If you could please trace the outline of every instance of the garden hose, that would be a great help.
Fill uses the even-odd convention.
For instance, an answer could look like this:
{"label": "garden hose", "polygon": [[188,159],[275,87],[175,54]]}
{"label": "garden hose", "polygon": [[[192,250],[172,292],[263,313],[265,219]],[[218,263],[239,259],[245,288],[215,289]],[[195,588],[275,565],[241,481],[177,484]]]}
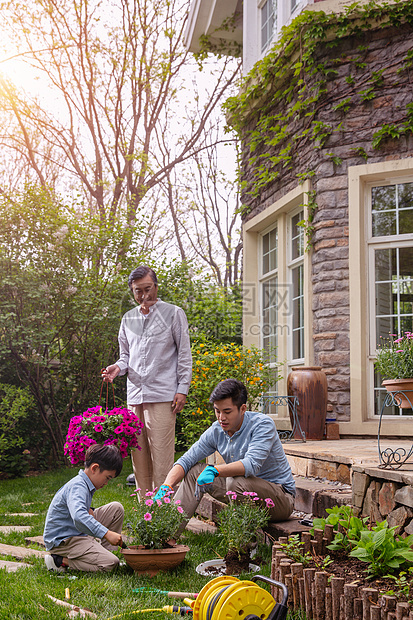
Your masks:
{"label": "garden hose", "polygon": [[204,586],[197,598],[192,604],[194,620],[232,620],[236,618],[242,619],[250,616],[264,620],[268,617],[275,605],[275,601],[271,594],[251,581],[242,581],[232,576],[222,576],[214,579]]}
{"label": "garden hose", "polygon": [[[193,620],[232,620],[236,618],[240,620],[285,620],[287,615],[287,604],[288,592],[285,585],[263,576],[258,575],[253,577],[251,581],[242,581],[232,576],[221,576],[213,579],[203,587],[195,600],[185,598],[184,601],[189,607],[182,607],[170,605],[161,608],[140,610],[119,614],[106,620],[113,620],[127,614],[135,614],[159,611],[178,614],[182,616],[193,614]],[[283,591],[283,600],[278,604],[268,591],[258,586],[255,581],[260,580],[277,587]]]}
{"label": "garden hose", "polygon": [[193,612],[191,607],[181,607],[173,605],[169,605],[161,608],[152,608],[140,610],[130,611],[126,611],[120,614],[110,617],[105,620],[113,620],[121,617],[127,614],[136,614],[152,612],[161,611],[168,613],[173,613],[178,614],[182,616],[187,615],[192,615]]}

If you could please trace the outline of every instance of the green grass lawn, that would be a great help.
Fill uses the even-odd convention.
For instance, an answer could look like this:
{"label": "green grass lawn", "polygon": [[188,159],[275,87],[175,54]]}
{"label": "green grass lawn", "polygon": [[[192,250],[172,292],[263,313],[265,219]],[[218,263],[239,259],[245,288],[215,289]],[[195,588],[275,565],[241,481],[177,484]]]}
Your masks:
{"label": "green grass lawn", "polygon": [[[126,564],[113,573],[99,574],[87,574],[73,571],[63,574],[47,572],[43,559],[32,558],[26,561],[33,566],[29,569],[23,569],[13,574],[0,569],[0,620],[67,619],[67,610],[48,599],[47,594],[64,601],[66,588],[70,589],[71,603],[91,610],[102,620],[117,616],[121,619],[178,617],[177,615],[160,612],[133,614],[138,610],[161,607],[173,604],[184,606],[184,602],[155,593],[134,593],[132,589],[145,586],[166,590],[198,592],[210,579],[199,575],[194,570],[199,563],[216,557],[217,540],[215,535],[207,533],[197,535],[187,532],[184,541],[190,548],[185,560],[177,569],[159,574],[153,578],[137,576]],[[0,525],[31,525],[31,531],[23,533],[0,534],[0,543],[25,546],[24,537],[41,535],[48,506],[54,494],[63,484],[77,473],[77,468],[69,468],[37,476],[0,482]],[[116,500],[124,505],[126,514],[132,506],[131,487],[126,486],[126,477],[131,471],[130,459],[125,459],[122,475],[95,493],[93,505],[98,506]],[[269,561],[261,567],[260,574],[270,576],[270,547],[261,544],[258,554]],[[21,512],[39,513],[34,517],[7,517],[5,513],[17,513]]]}

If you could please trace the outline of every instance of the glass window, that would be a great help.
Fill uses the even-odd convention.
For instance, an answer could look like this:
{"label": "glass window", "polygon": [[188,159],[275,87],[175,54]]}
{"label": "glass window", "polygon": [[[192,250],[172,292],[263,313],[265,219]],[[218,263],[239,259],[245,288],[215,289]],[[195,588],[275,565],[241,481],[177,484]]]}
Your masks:
{"label": "glass window", "polygon": [[264,51],[266,47],[270,44],[272,40],[273,34],[276,28],[276,11],[275,0],[266,0],[266,1],[261,9],[261,51]]}
{"label": "glass window", "polygon": [[[410,245],[398,237],[413,232],[413,183],[402,183],[393,185],[376,187],[371,188],[371,233],[372,259],[371,272],[374,276],[374,335],[371,340],[373,358],[378,345],[389,338],[390,334],[401,334],[407,331],[413,331],[413,243]],[[375,405],[374,414],[379,416],[386,392],[381,385],[383,379],[375,370],[374,377]],[[412,411],[394,407],[392,412],[389,408],[385,414],[412,415]],[[375,237],[381,237],[380,241],[375,244]]]}
{"label": "glass window", "polygon": [[304,359],[304,278],[303,261],[305,240],[304,235],[304,229],[300,224],[304,217],[302,210],[291,218],[291,261],[290,265],[292,290],[292,325],[291,342],[292,356],[293,360]]}
{"label": "glass window", "polygon": [[278,234],[277,227],[268,233],[263,236],[263,243],[262,266],[262,273],[265,274],[277,268],[277,254],[278,238]]}
{"label": "glass window", "polygon": [[278,228],[276,226],[262,236],[261,273],[261,342],[262,346],[268,353],[269,361],[275,361],[276,354],[273,348],[277,346],[277,334],[278,314],[277,301],[278,279]]}

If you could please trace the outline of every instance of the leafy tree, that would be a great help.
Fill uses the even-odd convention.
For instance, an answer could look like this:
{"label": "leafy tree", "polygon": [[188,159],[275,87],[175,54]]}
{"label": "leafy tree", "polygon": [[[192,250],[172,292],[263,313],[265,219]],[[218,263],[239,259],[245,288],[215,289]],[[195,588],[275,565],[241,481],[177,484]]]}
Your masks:
{"label": "leafy tree", "polygon": [[[207,94],[202,100],[196,87],[189,89],[188,75],[201,68],[183,45],[189,5],[189,0],[115,0],[109,5],[101,0],[37,0],[28,4],[25,0],[3,0],[2,5],[1,39],[14,41],[20,55],[38,75],[48,90],[48,97],[34,97],[20,92],[8,80],[0,79],[0,107],[5,118],[2,144],[17,160],[28,178],[46,187],[52,182],[58,191],[63,181],[81,191],[89,208],[98,214],[101,224],[109,226],[121,212],[128,224],[123,241],[127,249],[143,205],[150,218],[152,204],[144,202],[145,196],[167,179],[172,169],[189,158],[200,149],[199,140],[216,109],[236,80],[240,62],[225,56],[211,63]],[[165,139],[172,147],[161,161],[157,156]]]}

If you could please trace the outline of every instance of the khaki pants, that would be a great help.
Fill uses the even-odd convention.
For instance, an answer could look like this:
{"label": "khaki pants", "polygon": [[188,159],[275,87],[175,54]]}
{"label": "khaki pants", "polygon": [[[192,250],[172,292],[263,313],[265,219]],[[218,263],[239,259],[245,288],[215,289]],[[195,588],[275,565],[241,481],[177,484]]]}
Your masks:
{"label": "khaki pants", "polygon": [[129,409],[137,415],[144,424],[141,435],[137,438],[141,450],[135,449],[131,451],[133,469],[137,488],[141,489],[141,498],[147,490],[151,491],[162,485],[174,462],[175,436],[175,426],[176,416],[172,412],[172,401],[162,403],[146,403],[139,405],[128,405]]}
{"label": "khaki pants", "polygon": [[[236,493],[239,499],[242,499],[242,494],[246,491],[253,491],[263,500],[269,498],[274,502],[274,507],[269,510],[270,514],[270,521],[282,521],[287,520],[294,508],[294,497],[282,489],[282,486],[254,476],[245,477],[241,476],[235,477],[224,477],[222,478],[218,476],[208,488],[208,494],[222,502],[228,503],[229,500],[226,494],[230,490]],[[187,520],[181,525],[176,533],[176,537],[184,530],[187,522],[194,514],[200,500],[196,499],[194,493],[197,479],[202,470],[207,466],[204,464],[198,464],[189,470],[179,487],[174,498],[181,501],[181,505],[187,516]],[[265,506],[265,502],[261,503]]]}
{"label": "khaki pants", "polygon": [[[119,563],[118,557],[111,552],[118,548],[113,546],[105,539],[100,542],[92,536],[74,536],[65,540],[59,545],[51,550],[50,553],[60,555],[68,559],[69,564],[69,568],[87,572],[106,572],[115,568]],[[110,530],[121,534],[124,515],[123,505],[118,502],[113,502],[94,509],[94,518]]]}

